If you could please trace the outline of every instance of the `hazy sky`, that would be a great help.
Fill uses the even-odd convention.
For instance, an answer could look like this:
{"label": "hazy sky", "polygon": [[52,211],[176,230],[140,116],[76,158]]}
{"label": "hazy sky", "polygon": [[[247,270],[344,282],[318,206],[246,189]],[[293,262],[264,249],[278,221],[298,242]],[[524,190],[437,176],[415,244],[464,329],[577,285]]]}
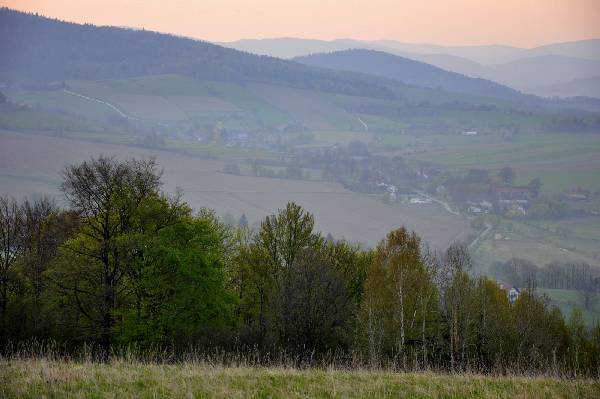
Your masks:
{"label": "hazy sky", "polygon": [[242,38],[295,37],[326,39],[342,38],[371,39],[392,39],[400,41],[457,45],[464,44],[506,44],[528,47],[554,42],[600,37],[600,0],[359,0],[0,0],[0,5],[72,21],[105,25],[128,26],[173,33],[213,41],[230,41]]}

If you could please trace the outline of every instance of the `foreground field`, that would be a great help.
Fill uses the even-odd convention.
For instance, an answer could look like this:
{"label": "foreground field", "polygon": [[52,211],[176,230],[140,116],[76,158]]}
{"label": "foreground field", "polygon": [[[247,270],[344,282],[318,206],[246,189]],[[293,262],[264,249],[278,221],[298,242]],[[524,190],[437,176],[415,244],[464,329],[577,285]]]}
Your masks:
{"label": "foreground field", "polygon": [[600,382],[589,380],[573,380],[539,377],[493,377],[468,374],[456,375],[446,375],[429,373],[398,373],[383,371],[311,369],[303,370],[284,368],[215,367],[191,364],[169,365],[157,365],[122,363],[118,362],[109,366],[90,363],[53,362],[37,360],[20,360],[0,363],[0,396],[4,398],[124,397],[163,398],[221,397],[292,398],[325,397],[330,398],[393,397],[425,398],[432,397],[465,398],[592,398],[600,396]]}

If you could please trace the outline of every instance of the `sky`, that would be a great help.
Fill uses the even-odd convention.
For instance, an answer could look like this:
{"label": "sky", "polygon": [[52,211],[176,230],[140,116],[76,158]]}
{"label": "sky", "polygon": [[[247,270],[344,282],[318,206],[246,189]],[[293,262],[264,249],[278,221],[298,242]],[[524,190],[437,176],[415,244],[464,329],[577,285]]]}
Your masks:
{"label": "sky", "polygon": [[502,44],[520,47],[533,47],[549,43],[571,41],[600,37],[600,0],[320,0],[0,0],[0,5],[74,22],[142,28],[219,42],[232,41],[244,38],[294,37],[330,40],[338,38],[373,40],[384,39],[415,43],[430,43],[444,45],[467,45]]}

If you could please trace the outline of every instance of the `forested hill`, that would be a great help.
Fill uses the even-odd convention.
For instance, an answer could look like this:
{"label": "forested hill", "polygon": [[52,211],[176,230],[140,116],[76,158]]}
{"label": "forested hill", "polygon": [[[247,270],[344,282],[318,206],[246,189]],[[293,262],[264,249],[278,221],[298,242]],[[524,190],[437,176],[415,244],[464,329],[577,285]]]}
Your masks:
{"label": "forested hill", "polygon": [[[438,102],[440,91],[428,84],[413,90],[421,83],[413,78],[412,86],[393,78],[362,73],[374,71],[351,72],[308,66],[297,62],[247,53],[198,40],[150,31],[76,24],[0,7],[0,83],[24,87],[68,80],[122,79],[147,75],[178,74],[201,80],[223,81],[239,83],[259,82],[338,94],[408,102]],[[496,105],[498,99],[503,100],[505,106],[529,106],[580,107],[579,102],[549,102],[538,97],[524,95],[499,85],[495,86],[490,83],[481,83],[482,88],[450,93],[454,102]],[[428,72],[435,67],[422,63],[417,63]],[[461,84],[446,83],[447,92]]]}
{"label": "forested hill", "polygon": [[[407,98],[407,87],[401,81],[418,86],[441,88],[451,91],[463,92],[538,104],[538,99],[489,82],[483,81],[471,89],[456,90],[474,79],[453,77],[454,81],[449,76],[458,75],[446,72],[424,63],[412,61],[410,75],[424,78],[399,79],[395,74],[378,74],[376,70],[361,67],[352,72],[318,68],[267,56],[261,56],[243,52],[202,41],[149,31],[76,24],[2,8],[0,12],[0,81],[25,85],[77,79],[87,80],[104,79],[119,79],[139,76],[171,73],[185,75],[196,79],[235,82],[264,82],[327,92],[387,99]],[[357,53],[352,55],[374,56],[381,57],[382,53]],[[436,73],[441,76],[445,72],[448,76],[434,79]]]}
{"label": "forested hill", "polygon": [[199,79],[236,82],[259,81],[324,91],[381,98],[395,98],[401,85],[374,77],[320,70],[296,63],[266,56],[253,55],[201,41],[148,31],[70,23],[2,8],[0,12],[0,81],[23,83],[39,83],[72,79],[113,79],[155,74],[176,73]]}
{"label": "forested hill", "polygon": [[306,65],[337,70],[357,72],[389,78],[413,85],[434,88],[439,88],[448,91],[481,95],[500,98],[515,99],[523,97],[521,93],[508,87],[485,79],[473,78],[457,73],[447,71],[429,64],[380,51],[360,49],[330,52],[294,58],[294,60]]}

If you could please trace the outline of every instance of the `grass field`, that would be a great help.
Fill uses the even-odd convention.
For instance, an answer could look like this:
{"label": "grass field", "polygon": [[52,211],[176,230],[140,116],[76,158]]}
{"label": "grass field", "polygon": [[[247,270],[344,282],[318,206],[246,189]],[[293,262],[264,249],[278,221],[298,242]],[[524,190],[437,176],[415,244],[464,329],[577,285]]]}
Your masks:
{"label": "grass field", "polygon": [[573,380],[543,377],[497,377],[468,374],[448,375],[429,373],[399,373],[383,371],[316,369],[225,367],[186,363],[173,365],[156,365],[118,362],[108,365],[88,363],[61,362],[38,360],[18,360],[0,362],[0,395],[4,398],[130,398],[366,398],[550,398],[597,398],[600,394],[600,382],[592,380]]}
{"label": "grass field", "polygon": [[69,81],[69,87],[78,92],[113,103],[127,112],[145,120],[178,121],[188,120],[195,121],[211,121],[215,119],[221,120],[226,128],[242,129],[255,128],[265,125],[277,125],[291,122],[290,116],[285,112],[244,87],[233,83],[199,81],[176,75],[158,75],[122,80],[90,81]]}
{"label": "grass field", "polygon": [[333,131],[317,131],[313,132],[314,136],[314,145],[324,146],[339,145],[346,145],[352,142],[362,142],[368,144],[374,140],[375,136],[374,134],[366,131]]}
{"label": "grass field", "polygon": [[450,171],[463,172],[473,168],[481,168],[496,171],[506,166],[510,166],[516,171],[518,184],[525,184],[531,179],[538,176],[542,179],[542,192],[555,193],[577,186],[600,192],[600,135],[568,134],[521,134],[505,138],[500,135],[487,135],[467,136],[452,134],[446,135],[382,135],[382,145],[389,149],[397,148],[393,153],[402,154],[413,160],[430,162]]}

